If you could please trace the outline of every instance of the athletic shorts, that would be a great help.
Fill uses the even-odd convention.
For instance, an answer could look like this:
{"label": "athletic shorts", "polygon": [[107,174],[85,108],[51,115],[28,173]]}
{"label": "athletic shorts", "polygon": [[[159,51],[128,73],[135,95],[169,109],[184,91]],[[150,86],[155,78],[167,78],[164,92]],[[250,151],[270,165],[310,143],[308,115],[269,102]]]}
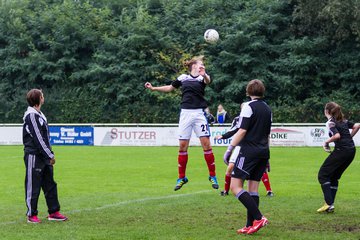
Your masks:
{"label": "athletic shorts", "polygon": [[236,159],[235,165],[232,173],[232,177],[237,178],[244,180],[247,180],[260,181],[266,169],[267,161],[268,163],[268,158],[258,158],[246,157],[239,153],[237,158]]}
{"label": "athletic shorts", "polygon": [[204,113],[203,109],[182,109],[180,114],[179,127],[179,139],[182,140],[187,140],[191,138],[192,132],[193,130],[198,138],[203,137],[209,137],[210,135],[210,131],[208,123]]}
{"label": "athletic shorts", "polygon": [[240,152],[240,146],[236,146],[231,155],[229,161],[229,163],[235,163],[238,156]]}

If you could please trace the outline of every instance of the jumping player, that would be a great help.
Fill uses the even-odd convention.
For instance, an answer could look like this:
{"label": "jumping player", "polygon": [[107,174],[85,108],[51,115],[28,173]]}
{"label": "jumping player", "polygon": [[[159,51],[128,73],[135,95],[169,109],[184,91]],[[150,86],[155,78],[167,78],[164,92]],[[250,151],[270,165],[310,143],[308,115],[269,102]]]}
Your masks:
{"label": "jumping player", "polygon": [[[325,203],[322,207],[317,210],[318,213],[327,212],[334,212],[334,202],[338,187],[339,180],[344,172],[351,163],[355,157],[356,149],[352,138],[358,131],[360,127],[360,124],[355,124],[345,119],[340,106],[334,102],[330,102],[325,105],[324,115],[328,118],[326,125],[329,131],[329,139],[325,141],[323,147],[325,151],[331,154],[326,158],[319,171],[318,178],[320,184],[323,192]],[[328,143],[335,142],[335,146],[332,152]],[[352,129],[351,133],[348,129]]]}
{"label": "jumping player", "polygon": [[[229,195],[229,192],[231,180],[231,173],[233,170],[235,162],[240,150],[240,146],[236,146],[229,160],[225,175],[225,183],[224,190],[220,192],[220,196],[225,196]],[[270,166],[269,161],[261,179],[265,187],[267,192],[266,196],[271,197],[275,196],[274,195],[272,191],[268,174],[269,171],[270,173]],[[223,134],[215,137],[217,139],[227,139],[231,137],[237,132],[239,128],[237,127],[239,120],[240,116],[236,116],[233,120],[230,130]],[[243,105],[242,103],[241,108]]]}
{"label": "jumping player", "polygon": [[47,120],[44,114],[40,111],[41,107],[44,103],[44,97],[42,91],[38,89],[32,89],[27,94],[28,108],[24,115],[23,133],[24,155],[24,159],[26,168],[25,189],[27,212],[27,223],[41,223],[40,219],[37,217],[38,213],[37,207],[39,194],[41,189],[43,190],[45,196],[48,209],[48,220],[53,221],[64,221],[68,219],[60,213],[60,205],[58,200],[57,185],[53,177],[53,166],[55,163],[55,157],[50,145],[49,132]]}
{"label": "jumping player", "polygon": [[[247,221],[246,226],[238,230],[237,233],[242,234],[253,234],[268,223],[267,218],[263,216],[259,209],[259,196],[258,192],[259,182],[266,168],[267,163],[270,157],[269,144],[269,137],[272,121],[272,115],[270,107],[262,100],[265,92],[265,87],[260,80],[255,79],[250,81],[247,85],[246,89],[246,93],[252,100],[245,103],[240,113],[240,118],[237,126],[239,129],[233,137],[230,145],[224,155],[224,161],[228,162],[235,146],[239,145],[241,148],[237,157],[233,171],[230,188],[232,192],[236,197],[247,209]],[[248,191],[243,189],[245,179],[248,180]]]}
{"label": "jumping player", "polygon": [[210,143],[210,133],[208,123],[203,110],[207,107],[207,103],[204,97],[206,86],[211,83],[210,76],[206,73],[203,61],[203,56],[193,58],[185,64],[188,66],[189,74],[182,74],[174,81],[170,85],[155,87],[149,82],[145,83],[145,87],[152,91],[169,92],[181,87],[182,94],[181,109],[179,124],[179,141],[178,170],[179,176],[174,191],[180,190],[182,186],[188,182],[188,178],[186,176],[186,167],[188,160],[188,152],[189,142],[193,130],[200,140],[204,153],[204,157],[208,166],[209,174],[209,179],[214,189],[218,189],[218,184],[215,171],[215,160]]}

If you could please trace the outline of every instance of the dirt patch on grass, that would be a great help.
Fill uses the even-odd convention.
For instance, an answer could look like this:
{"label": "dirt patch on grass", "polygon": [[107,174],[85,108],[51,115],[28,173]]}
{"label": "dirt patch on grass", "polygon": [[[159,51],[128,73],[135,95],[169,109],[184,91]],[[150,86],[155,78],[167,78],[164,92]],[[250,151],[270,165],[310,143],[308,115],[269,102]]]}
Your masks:
{"label": "dirt patch on grass", "polygon": [[337,225],[332,227],[335,229],[335,232],[360,232],[360,226],[356,225],[349,226],[347,225]]}

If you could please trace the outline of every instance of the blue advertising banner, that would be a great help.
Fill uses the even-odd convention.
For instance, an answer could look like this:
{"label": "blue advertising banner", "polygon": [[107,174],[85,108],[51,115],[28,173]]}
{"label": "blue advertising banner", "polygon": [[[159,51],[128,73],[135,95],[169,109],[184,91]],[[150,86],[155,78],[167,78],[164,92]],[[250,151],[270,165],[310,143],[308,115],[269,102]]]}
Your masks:
{"label": "blue advertising banner", "polygon": [[93,127],[66,126],[50,126],[50,143],[53,145],[94,145],[94,131]]}

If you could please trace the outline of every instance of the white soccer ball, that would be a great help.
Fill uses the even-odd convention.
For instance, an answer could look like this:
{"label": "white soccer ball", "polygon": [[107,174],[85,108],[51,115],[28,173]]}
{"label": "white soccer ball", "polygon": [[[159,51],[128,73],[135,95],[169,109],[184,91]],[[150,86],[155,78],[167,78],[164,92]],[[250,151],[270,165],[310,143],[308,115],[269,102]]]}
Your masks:
{"label": "white soccer ball", "polygon": [[209,29],[205,31],[204,36],[205,41],[209,43],[214,43],[218,41],[219,39],[219,33],[214,29]]}

